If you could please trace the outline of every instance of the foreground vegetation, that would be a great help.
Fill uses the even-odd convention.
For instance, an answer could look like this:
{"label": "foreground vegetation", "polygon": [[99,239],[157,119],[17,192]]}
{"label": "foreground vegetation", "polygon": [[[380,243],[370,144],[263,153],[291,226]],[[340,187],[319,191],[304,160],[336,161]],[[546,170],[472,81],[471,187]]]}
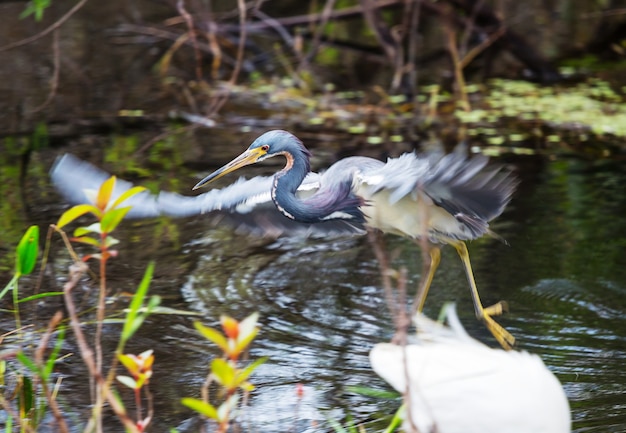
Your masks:
{"label": "foreground vegetation", "polygon": [[[103,431],[103,418],[106,410],[112,410],[127,432],[143,432],[149,427],[154,415],[153,399],[149,388],[155,356],[150,348],[137,355],[125,353],[126,345],[150,314],[161,313],[159,296],[148,296],[148,290],[154,269],[154,263],[150,264],[130,303],[121,323],[118,343],[113,353],[106,353],[103,348],[102,337],[104,327],[120,326],[108,324],[105,300],[110,291],[107,282],[107,263],[119,253],[113,248],[118,242],[112,234],[130,209],[123,202],[144,189],[136,186],[115,199],[112,195],[116,180],[113,176],[96,191],[89,191],[90,202],[72,207],[61,216],[57,224],[51,226],[49,234],[57,233],[62,237],[73,262],[68,279],[61,292],[46,291],[29,296],[22,296],[19,283],[21,278],[34,272],[39,254],[39,227],[31,225],[17,247],[14,277],[0,293],[0,300],[7,295],[12,295],[12,310],[15,320],[15,330],[0,336],[3,348],[0,354],[0,404],[5,422],[5,432],[33,432],[50,423],[49,416],[53,414],[55,430],[66,432],[80,428],[87,432]],[[198,332],[221,349],[224,356],[211,361],[201,398],[184,398],[182,403],[217,424],[217,431],[226,432],[244,403],[245,397],[254,387],[247,379],[265,359],[259,359],[243,367],[241,358],[258,332],[258,314],[253,314],[241,322],[227,316],[221,318],[223,333],[196,322]],[[66,348],[66,330],[72,330],[73,341],[89,375],[81,380],[91,383],[91,415],[85,420],[79,420],[77,425],[71,426],[67,417],[70,413],[59,400],[64,391],[62,384],[63,376],[55,373],[56,365],[71,355]],[[91,260],[99,263],[98,282],[98,301],[95,318],[78,309],[75,302],[75,288],[89,271],[86,263]],[[45,330],[33,330],[34,324],[23,317],[20,309],[25,305],[55,296],[62,296],[67,316],[59,310],[49,320]],[[75,229],[70,239],[63,228],[85,214],[90,214],[97,222]],[[96,252],[79,257],[72,247],[72,243],[82,243],[95,248]],[[117,386],[132,389],[134,410],[128,409]],[[210,397],[209,388],[215,382],[219,389],[217,396]],[[85,330],[95,326],[94,338],[90,342]],[[117,375],[118,363],[125,367],[128,375]],[[44,255],[42,262],[42,273],[48,260]]]}
{"label": "foreground vegetation", "polygon": [[[64,81],[70,74],[60,55],[59,30],[73,15],[64,15],[40,34],[52,44],[47,61],[53,68],[48,96],[36,104],[23,130],[2,131],[1,179],[16,179],[0,186],[4,198],[1,212],[4,226],[25,228],[15,210],[31,156],[59,142],[85,144],[94,130],[106,133],[107,162],[123,165],[123,172],[143,175],[137,160],[152,160],[151,152],[170,156],[179,144],[178,135],[214,127],[245,129],[251,126],[236,124],[227,115],[233,112],[254,113],[272,126],[304,128],[313,131],[333,131],[360,150],[387,149],[387,145],[417,147],[432,140],[453,143],[464,140],[490,154],[574,151],[595,159],[624,156],[626,125],[623,83],[597,73],[620,65],[622,41],[605,38],[602,50],[578,59],[566,59],[556,64],[540,56],[539,61],[517,59],[533,72],[533,82],[515,77],[476,79],[489,65],[479,63],[489,54],[512,54],[504,42],[515,36],[505,19],[489,23],[489,2],[380,2],[384,6],[368,12],[367,1],[358,2],[328,2],[303,14],[275,17],[263,7],[242,4],[234,11],[194,11],[182,4],[166,21],[141,25],[126,23],[114,29],[118,37],[150,36],[159,58],[141,78],[156,81],[165,109],[155,109],[144,101],[109,107],[102,113],[72,112],[64,118],[55,107],[55,98],[64,94]],[[151,426],[154,405],[150,384],[155,357],[149,346],[136,355],[124,349],[149,314],[163,314],[158,297],[147,295],[154,266],[150,264],[120,324],[104,304],[110,292],[107,263],[116,257],[114,232],[126,213],[122,200],[109,201],[111,184],[105,185],[89,204],[67,211],[51,232],[63,239],[73,263],[63,292],[46,292],[34,282],[35,294],[21,283],[35,272],[39,231],[30,227],[15,251],[6,251],[1,264],[16,262],[12,278],[0,296],[14,318],[15,330],[1,336],[0,367],[1,403],[6,413],[5,430],[35,431],[52,416],[60,431],[72,430],[59,399],[64,390],[56,367],[70,355],[64,346],[75,343],[92,385],[92,413],[80,421],[88,431],[100,431],[107,406],[128,431],[143,431]],[[226,316],[221,319],[223,333],[197,323],[198,332],[222,350],[225,356],[211,361],[205,384],[197,395],[182,402],[209,420],[212,427],[223,432],[245,404],[251,388],[250,375],[263,360],[247,362],[241,358],[257,332],[256,314],[239,322]],[[424,64],[426,42],[419,51],[414,45],[427,23],[417,17],[420,7],[429,8],[429,19],[446,25],[443,34],[424,36],[445,46],[443,61],[433,65]],[[52,315],[44,329],[33,331],[33,323],[24,318],[23,309],[48,297],[62,298],[68,316]],[[90,273],[84,263],[97,263],[98,298],[95,312],[76,305],[76,285]],[[385,71],[368,82],[352,76],[351,87],[328,71],[351,70],[371,51]],[[347,54],[345,37],[353,30],[346,16],[359,17],[359,38],[368,42],[368,47],[348,47],[357,55]],[[119,329],[119,342],[114,351],[106,352],[100,340],[104,328]],[[31,2],[22,17],[45,18],[50,2]],[[95,223],[75,230],[70,240],[63,230],[88,213]],[[95,250],[81,258],[72,249],[77,241]],[[49,119],[62,120],[65,128],[49,128]],[[177,154],[169,164],[188,164]],[[88,2],[82,0],[70,12],[75,13]],[[358,430],[335,423],[335,430]],[[86,336],[85,329],[95,330],[93,338]],[[513,47],[520,56],[524,45]],[[400,38],[390,38],[401,27]],[[119,375],[120,364],[128,371]],[[159,160],[158,169],[168,172]],[[341,66],[346,58],[354,62]],[[610,25],[619,30],[619,21]]]}

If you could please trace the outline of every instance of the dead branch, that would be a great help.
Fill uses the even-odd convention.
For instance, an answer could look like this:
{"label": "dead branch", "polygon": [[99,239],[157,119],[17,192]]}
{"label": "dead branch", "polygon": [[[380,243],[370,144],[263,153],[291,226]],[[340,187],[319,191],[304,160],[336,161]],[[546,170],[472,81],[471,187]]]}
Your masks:
{"label": "dead branch", "polygon": [[87,0],[81,0],[73,7],[62,17],[50,26],[41,32],[28,38],[0,47],[0,52],[6,51],[22,46],[26,45],[44,37],[45,36],[61,27],[66,21],[86,4]]}

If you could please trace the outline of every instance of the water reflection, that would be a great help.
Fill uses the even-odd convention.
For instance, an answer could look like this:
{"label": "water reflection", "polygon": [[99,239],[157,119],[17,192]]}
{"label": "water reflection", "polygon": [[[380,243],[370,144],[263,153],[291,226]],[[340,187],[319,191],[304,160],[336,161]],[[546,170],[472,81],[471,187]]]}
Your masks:
{"label": "water reflection", "polygon": [[[626,353],[626,323],[624,319],[626,280],[623,252],[626,224],[621,217],[626,209],[625,197],[619,187],[626,181],[624,171],[610,166],[597,166],[577,160],[556,160],[537,172],[522,172],[526,182],[510,208],[493,227],[511,243],[508,247],[492,240],[479,240],[470,246],[478,282],[486,304],[502,299],[509,300],[511,312],[500,321],[519,338],[521,347],[541,355],[563,383],[572,406],[575,431],[623,431],[626,427],[626,415],[622,415],[626,382],[620,372]],[[285,241],[265,246],[266,251],[246,262],[257,270],[238,280],[248,289],[231,291],[228,300],[243,311],[259,309],[266,321],[262,338],[252,355],[269,355],[273,360],[261,374],[263,397],[252,402],[252,412],[280,411],[275,401],[295,401],[288,385],[298,381],[310,385],[316,397],[300,406],[313,405],[299,421],[320,422],[319,410],[332,407],[348,407],[359,416],[368,417],[358,407],[391,412],[394,403],[377,401],[343,392],[346,384],[371,384],[379,381],[369,370],[366,355],[372,344],[389,338],[392,331],[377,279],[377,267],[366,241],[343,238],[332,242],[308,241]],[[426,310],[433,316],[444,301],[456,298],[462,319],[472,334],[491,342],[490,336],[473,317],[470,298],[460,265],[453,252],[446,250]],[[398,265],[407,266],[416,280],[419,270],[419,251],[408,241],[392,238],[390,248],[400,250]],[[194,293],[205,304],[215,303],[217,288],[203,282],[203,275],[215,275],[215,271],[198,268]],[[215,258],[208,254],[205,263],[212,263]],[[220,287],[236,286],[232,281]]]}
{"label": "water reflection", "polygon": [[[258,370],[252,381],[258,385],[242,422],[245,431],[328,431],[327,417],[341,419],[349,410],[357,420],[366,421],[393,413],[399,402],[360,396],[346,391],[347,384],[387,388],[370,370],[367,355],[373,344],[389,339],[393,332],[379,283],[378,265],[364,238],[266,240],[236,234],[226,227],[213,228],[200,218],[170,222],[156,221],[128,224],[120,234],[122,257],[112,262],[115,290],[133,291],[150,258],[158,262],[152,292],[162,295],[166,306],[196,311],[199,317],[169,316],[151,317],[128,350],[156,349],[156,361],[153,388],[156,406],[154,432],[164,432],[175,426],[182,432],[198,431],[198,421],[178,403],[181,397],[198,395],[210,359],[218,352],[196,334],[191,322],[196,319],[215,327],[221,313],[240,318],[255,310],[261,313],[262,331],[252,350],[251,357],[270,356],[268,363]],[[492,227],[509,242],[509,246],[492,239],[480,239],[469,245],[476,278],[485,306],[505,298],[512,309],[498,321],[517,337],[521,348],[539,354],[562,382],[571,402],[575,432],[621,432],[626,430],[626,377],[621,373],[626,359],[626,221],[625,168],[623,164],[591,163],[579,160],[531,158],[512,162],[518,166],[523,181],[509,208]],[[461,320],[472,335],[495,346],[489,333],[473,316],[472,302],[462,268],[454,250],[446,247],[425,310],[433,318],[443,303],[455,299]],[[88,388],[75,373],[82,371],[78,357],[60,368],[67,376],[63,386],[71,393],[67,404],[81,417],[87,412]],[[414,288],[421,269],[418,249],[411,241],[388,237],[388,249],[396,255],[395,266],[407,266]],[[45,224],[56,220],[61,207],[53,205],[41,209],[34,219]],[[55,267],[60,278],[68,261],[60,259]],[[300,400],[295,390],[300,382],[305,392]],[[380,423],[368,425],[368,431],[380,430]],[[107,335],[117,338],[113,328]]]}
{"label": "water reflection", "polygon": [[[363,245],[361,240],[353,238],[318,241],[302,239],[282,239],[259,248],[247,238],[235,237],[228,242],[215,245],[212,238],[206,242],[214,246],[200,260],[182,292],[189,304],[204,311],[214,305],[213,318],[226,308],[230,314],[242,317],[255,309],[261,313],[262,335],[250,354],[254,357],[269,356],[269,361],[257,371],[259,390],[247,418],[262,431],[283,431],[296,424],[299,432],[325,425],[326,417],[341,418],[336,398],[342,387],[363,382],[358,378],[364,375],[371,379],[367,355],[373,342],[388,337],[387,321],[380,319],[385,307],[376,282],[378,269],[370,256],[362,266]],[[223,273],[223,266],[243,258],[243,263],[236,265],[237,271]],[[304,384],[302,401],[297,399],[296,383]],[[233,249],[224,250],[224,245],[234,245]],[[245,245],[247,254],[237,247]]]}

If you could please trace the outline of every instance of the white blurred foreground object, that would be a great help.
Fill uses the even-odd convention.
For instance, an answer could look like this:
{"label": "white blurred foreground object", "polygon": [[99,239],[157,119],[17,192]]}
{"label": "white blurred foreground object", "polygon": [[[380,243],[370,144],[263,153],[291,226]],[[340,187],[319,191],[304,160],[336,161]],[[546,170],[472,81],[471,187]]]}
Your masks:
{"label": "white blurred foreground object", "polygon": [[559,381],[546,367],[538,356],[524,352],[492,349],[473,339],[465,332],[452,305],[446,311],[449,328],[431,320],[420,314],[416,317],[417,339],[404,347],[388,343],[382,343],[375,346],[370,353],[370,360],[373,370],[399,392],[405,395],[406,412],[403,427],[406,432],[435,433],[567,433],[571,431],[571,421],[569,404]]}

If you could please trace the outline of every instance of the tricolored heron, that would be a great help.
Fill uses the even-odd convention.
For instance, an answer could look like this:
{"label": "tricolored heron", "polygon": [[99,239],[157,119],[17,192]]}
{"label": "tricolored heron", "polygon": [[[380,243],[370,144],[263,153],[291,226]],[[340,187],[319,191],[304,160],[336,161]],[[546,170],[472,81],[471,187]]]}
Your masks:
{"label": "tricolored heron", "polygon": [[415,317],[417,333],[409,339],[409,344],[403,346],[380,342],[370,352],[370,360],[373,370],[399,392],[404,394],[404,432],[482,433],[494,432],[521,433],[569,433],[571,429],[571,415],[566,395],[559,381],[538,356],[526,352],[492,349],[472,338],[465,332],[452,305],[448,305],[443,309],[450,327],[433,321],[420,314]]}
{"label": "tricolored heron", "polygon": [[[286,166],[274,175],[271,185],[271,198],[276,207],[286,218],[302,223],[313,224],[337,220],[407,237],[416,240],[426,238],[429,244],[430,266],[418,292],[415,308],[421,312],[434,275],[440,261],[440,244],[450,244],[456,249],[462,261],[471,290],[476,315],[487,327],[504,348],[512,348],[515,338],[491,317],[502,313],[504,304],[500,302],[490,307],[483,308],[475,282],[465,241],[475,239],[489,233],[488,222],[500,214],[510,199],[517,182],[512,173],[499,166],[487,167],[488,157],[478,156],[468,159],[462,151],[446,155],[436,152],[419,157],[411,152],[384,162],[365,157],[349,157],[336,162],[314,182],[305,180],[310,172],[310,153],[296,136],[286,131],[274,130],[261,135],[241,155],[197,183],[193,189],[197,189],[239,168],[277,156],[286,158]],[[313,194],[303,199],[303,189],[316,189]],[[250,192],[250,202],[254,201]]]}

